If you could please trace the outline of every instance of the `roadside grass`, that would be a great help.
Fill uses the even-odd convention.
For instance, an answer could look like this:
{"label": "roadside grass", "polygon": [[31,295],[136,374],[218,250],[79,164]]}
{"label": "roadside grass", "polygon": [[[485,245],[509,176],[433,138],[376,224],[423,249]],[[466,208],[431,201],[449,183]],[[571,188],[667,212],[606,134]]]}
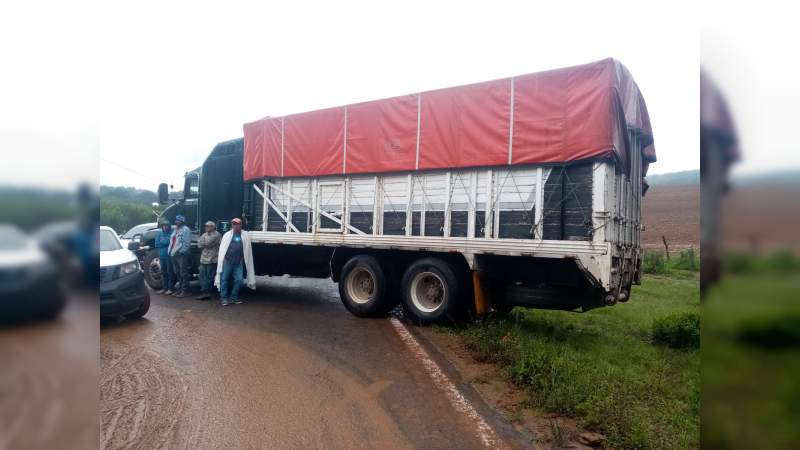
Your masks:
{"label": "roadside grass", "polygon": [[800,449],[800,385],[797,381],[800,377],[800,273],[785,271],[783,255],[772,261],[752,261],[747,263],[753,270],[744,271],[739,265],[740,274],[727,274],[719,285],[712,289],[702,307],[703,321],[703,369],[702,378],[703,400],[702,416],[703,426],[702,444],[704,448],[752,449],[758,448],[781,449]]}
{"label": "roadside grass", "polygon": [[660,251],[648,250],[644,252],[642,264],[643,272],[647,274],[659,274],[663,275],[678,271],[684,271],[695,272],[700,270],[700,261],[699,256],[692,247],[684,250],[668,259],[664,253]]}
{"label": "roadside grass", "polygon": [[699,287],[696,273],[669,269],[667,275],[647,275],[641,286],[635,287],[630,302],[581,314],[571,312],[516,309],[507,318],[494,317],[453,329],[461,337],[476,359],[499,365],[514,383],[526,389],[530,404],[535,408],[576,418],[584,428],[603,433],[612,448],[662,449],[699,447],[700,405],[700,354],[694,345],[678,345],[679,349],[657,342],[658,321],[681,324],[663,329],[677,328],[677,332],[660,330],[667,336],[677,333],[677,341],[700,330],[691,330],[694,319],[686,321],[685,317],[699,317]]}

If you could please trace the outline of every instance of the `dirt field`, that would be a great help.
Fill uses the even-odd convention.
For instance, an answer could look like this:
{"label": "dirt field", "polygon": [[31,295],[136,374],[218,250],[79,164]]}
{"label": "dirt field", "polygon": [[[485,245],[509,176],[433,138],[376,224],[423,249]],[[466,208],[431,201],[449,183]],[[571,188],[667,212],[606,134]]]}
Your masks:
{"label": "dirt field", "polygon": [[796,232],[800,227],[800,207],[798,201],[800,197],[800,183],[775,183],[773,184],[734,186],[724,201],[722,222],[723,244],[727,250],[741,250],[757,253],[767,253],[780,249],[791,249],[796,252],[800,251],[800,241]]}
{"label": "dirt field", "polygon": [[655,186],[650,188],[643,200],[643,221],[646,228],[642,235],[642,246],[649,249],[663,249],[662,235],[666,237],[671,250],[679,250],[692,246],[699,250],[700,234],[700,185],[686,185],[684,186]]}

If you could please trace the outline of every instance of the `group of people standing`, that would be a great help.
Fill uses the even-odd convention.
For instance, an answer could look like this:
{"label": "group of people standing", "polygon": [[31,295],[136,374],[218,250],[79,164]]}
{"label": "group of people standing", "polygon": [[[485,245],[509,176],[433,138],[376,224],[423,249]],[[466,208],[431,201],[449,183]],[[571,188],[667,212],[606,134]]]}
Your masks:
{"label": "group of people standing", "polygon": [[[220,301],[223,306],[242,303],[238,293],[244,283],[250,288],[255,290],[255,279],[253,267],[252,250],[249,237],[242,227],[242,219],[234,218],[231,222],[232,229],[221,235],[216,229],[216,224],[212,221],[205,222],[205,231],[198,238],[197,245],[201,250],[199,272],[199,277],[201,284],[201,293],[195,299],[206,300],[212,297],[215,285],[220,291]],[[174,228],[167,219],[161,221],[159,231],[155,239],[155,247],[159,249],[159,259],[163,281],[163,289],[157,293],[181,298],[189,295],[189,288],[191,260],[191,230],[185,224],[185,216],[176,215]]]}

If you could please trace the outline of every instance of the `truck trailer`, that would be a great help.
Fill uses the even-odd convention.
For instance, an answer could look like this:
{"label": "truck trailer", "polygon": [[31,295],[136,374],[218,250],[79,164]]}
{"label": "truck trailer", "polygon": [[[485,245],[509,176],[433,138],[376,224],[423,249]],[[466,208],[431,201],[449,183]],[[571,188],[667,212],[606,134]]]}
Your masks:
{"label": "truck trailer", "polygon": [[[187,223],[196,235],[208,219],[216,222],[220,231],[228,230],[232,218],[241,217],[253,243],[255,274],[329,278],[338,283],[342,303],[356,316],[383,316],[402,303],[404,313],[418,323],[439,322],[468,315],[521,307],[584,311],[629,300],[631,287],[641,280],[641,199],[647,188],[645,180],[648,165],[656,160],[652,131],[644,99],[628,70],[613,58],[588,64],[468,85],[278,117],[268,117],[243,125],[243,137],[218,144],[200,167],[186,173],[182,199],[171,203],[162,216],[173,219],[178,212],[187,216]],[[151,246],[154,231],[143,237],[147,278],[152,287],[160,287],[158,260]],[[166,184],[159,185],[160,202],[168,202]]]}

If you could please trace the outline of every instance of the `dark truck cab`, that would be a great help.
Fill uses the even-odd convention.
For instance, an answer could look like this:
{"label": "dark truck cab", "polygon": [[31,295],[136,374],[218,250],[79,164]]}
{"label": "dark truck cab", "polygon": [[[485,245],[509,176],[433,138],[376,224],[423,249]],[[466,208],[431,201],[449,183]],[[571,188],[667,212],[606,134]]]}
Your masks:
{"label": "dark truck cab", "polygon": [[[192,230],[191,274],[198,274],[200,251],[196,243],[206,221],[211,220],[217,224],[217,228],[222,234],[230,228],[230,219],[237,217],[247,220],[243,215],[243,203],[244,197],[242,175],[243,138],[223,142],[216,145],[203,164],[196,169],[185,173],[182,194],[170,199],[168,187],[165,183],[160,184],[158,189],[159,203],[168,207],[159,215],[159,220],[165,219],[174,224],[176,215],[181,214],[186,217],[186,225]],[[155,237],[159,229],[148,230],[142,237],[141,244],[137,252],[140,256],[147,284],[154,289],[162,289],[162,281],[158,250],[154,246]]]}

